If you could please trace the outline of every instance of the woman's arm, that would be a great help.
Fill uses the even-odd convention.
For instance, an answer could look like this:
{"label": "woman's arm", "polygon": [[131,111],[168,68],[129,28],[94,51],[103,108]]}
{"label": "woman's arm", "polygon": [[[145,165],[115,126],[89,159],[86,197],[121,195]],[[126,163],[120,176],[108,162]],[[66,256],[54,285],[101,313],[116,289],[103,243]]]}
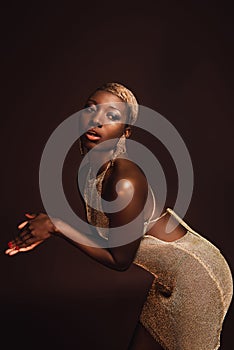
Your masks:
{"label": "woman's arm", "polygon": [[[29,219],[24,227],[19,226],[20,232],[17,238],[13,241],[6,253],[10,255],[30,250],[48,238],[53,234],[65,239],[76,246],[82,251],[100,263],[110,268],[117,270],[126,270],[132,262],[140,242],[143,230],[143,211],[148,191],[146,179],[140,170],[134,171],[130,177],[127,172],[117,172],[118,175],[112,176],[105,187],[104,199],[111,201],[115,199],[117,195],[116,190],[116,185],[123,177],[118,190],[118,197],[120,204],[126,202],[133,193],[132,201],[124,209],[108,215],[110,224],[110,228],[118,227],[115,233],[110,234],[108,242],[108,248],[102,248],[107,243],[101,238],[98,240],[83,234],[66,223],[58,219],[53,219],[53,224],[47,214],[42,213],[36,216]],[[128,224],[127,229],[121,226]],[[121,244],[121,242],[126,242],[127,236],[127,244]]]}

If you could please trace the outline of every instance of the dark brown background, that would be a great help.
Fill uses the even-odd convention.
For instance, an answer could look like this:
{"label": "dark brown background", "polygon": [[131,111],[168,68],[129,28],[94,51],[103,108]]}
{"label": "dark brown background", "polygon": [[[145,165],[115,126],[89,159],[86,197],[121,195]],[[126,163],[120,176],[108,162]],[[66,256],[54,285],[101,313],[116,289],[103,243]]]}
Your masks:
{"label": "dark brown background", "polygon": [[[10,257],[4,255],[4,251],[25,211],[43,211],[38,184],[38,171],[41,153],[50,134],[58,124],[81,108],[88,94],[103,82],[110,81],[122,82],[135,92],[141,104],[157,111],[174,124],[186,143],[193,163],[195,179],[193,198],[184,219],[194,228],[219,247],[233,270],[233,135],[233,14],[231,2],[205,1],[158,1],[134,3],[111,2],[104,4],[72,3],[68,5],[33,3],[10,3],[2,8],[1,73],[2,91],[1,142],[2,155],[1,224],[1,318],[2,342],[7,344],[10,349],[22,344],[29,349],[50,348],[102,349],[125,350],[149,285],[146,273],[133,266],[127,272],[114,272],[100,265],[67,243],[54,237],[33,252]],[[169,191],[167,203],[172,208],[176,192],[176,173],[171,160],[161,146],[146,138],[143,133],[143,142],[148,143],[162,160],[168,181]],[[66,160],[64,176],[68,198],[75,203],[76,144]],[[224,323],[221,341],[221,350],[228,350],[233,347],[233,306],[229,311]]]}

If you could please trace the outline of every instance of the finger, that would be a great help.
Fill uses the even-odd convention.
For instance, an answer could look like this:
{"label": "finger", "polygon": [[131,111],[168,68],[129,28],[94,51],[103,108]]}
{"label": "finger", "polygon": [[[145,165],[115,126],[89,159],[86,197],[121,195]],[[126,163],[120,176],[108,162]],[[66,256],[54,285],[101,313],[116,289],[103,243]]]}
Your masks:
{"label": "finger", "polygon": [[14,249],[18,246],[17,245],[16,239],[13,240],[7,243],[9,249]]}
{"label": "finger", "polygon": [[19,253],[19,250],[15,250],[17,249],[13,250],[11,250],[13,251],[8,254],[9,255],[11,256]]}
{"label": "finger", "polygon": [[28,239],[33,237],[32,233],[28,226],[27,225],[26,229],[25,229],[22,231],[20,233],[18,237],[23,241],[27,240]]}
{"label": "finger", "polygon": [[12,251],[16,249],[14,248],[10,248],[6,250],[5,249],[5,254],[8,254]]}
{"label": "finger", "polygon": [[7,254],[11,256],[16,254],[20,251],[15,249],[13,250]]}
{"label": "finger", "polygon": [[37,215],[36,213],[25,213],[25,216],[31,219],[35,218]]}
{"label": "finger", "polygon": [[38,241],[40,242],[37,242],[33,244],[32,244],[29,246],[22,248],[19,249],[20,252],[25,252],[33,249],[43,241]]}
{"label": "finger", "polygon": [[12,248],[14,244],[14,243],[18,245],[32,237],[32,235],[31,231],[29,227],[29,223],[27,220],[26,223],[20,230],[20,233],[18,235],[14,240],[9,243],[12,245],[8,247]]}
{"label": "finger", "polygon": [[19,252],[26,252],[32,250],[38,245],[44,241],[42,240],[40,241],[39,241],[35,243],[28,246],[19,248],[16,250],[12,250],[7,254],[10,255],[14,255]]}
{"label": "finger", "polygon": [[36,243],[35,240],[36,239],[31,239],[31,238],[26,241],[22,242],[21,242],[17,244],[18,250],[22,248],[26,248],[31,245],[35,243]]}
{"label": "finger", "polygon": [[8,248],[5,252],[6,255],[10,255],[11,256],[17,254],[19,252],[25,252],[33,249],[38,245],[43,242],[41,241],[43,240],[39,241],[26,247],[20,247],[22,248],[17,247],[17,249],[15,248],[9,249]]}
{"label": "finger", "polygon": [[19,248],[25,247],[33,243],[35,243],[35,239],[33,240],[29,238],[33,236],[28,236],[27,239],[22,238],[24,237],[18,236],[14,239],[16,240],[11,241],[9,245],[8,243],[9,248],[15,250],[19,250]]}
{"label": "finger", "polygon": [[28,221],[25,221],[23,222],[17,226],[19,227],[17,228],[21,229],[27,225],[28,223]]}
{"label": "finger", "polygon": [[24,248],[20,248],[19,251],[20,252],[25,252],[33,249],[34,247],[34,245],[30,245],[30,246]]}
{"label": "finger", "polygon": [[[37,238],[32,235],[27,235],[29,236],[25,236],[27,237],[25,238],[18,237],[18,240],[17,237],[15,242],[17,247],[20,248],[25,248],[31,245],[37,244],[39,241],[39,243],[45,241],[43,240],[38,240],[38,238]],[[11,247],[9,248],[14,248],[12,247]]]}
{"label": "finger", "polygon": [[35,238],[30,234],[32,233],[28,233],[24,234],[21,238],[20,236],[21,239],[21,242],[17,244],[19,245],[33,243],[29,241],[33,238]]}
{"label": "finger", "polygon": [[16,248],[14,247],[19,246],[22,242],[22,238],[19,236],[17,236],[12,242],[12,244],[10,248]]}

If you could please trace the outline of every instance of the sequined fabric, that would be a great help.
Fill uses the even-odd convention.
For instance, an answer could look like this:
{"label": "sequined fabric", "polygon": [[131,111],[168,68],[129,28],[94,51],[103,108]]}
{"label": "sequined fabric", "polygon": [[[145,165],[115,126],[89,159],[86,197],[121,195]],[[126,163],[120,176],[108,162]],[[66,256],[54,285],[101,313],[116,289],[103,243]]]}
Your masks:
{"label": "sequined fabric", "polygon": [[[140,316],[140,322],[152,336],[166,350],[214,350],[219,348],[223,322],[231,301],[233,292],[233,283],[230,269],[224,257],[214,245],[200,235],[190,227],[171,209],[165,209],[172,215],[187,229],[187,233],[181,238],[173,242],[166,242],[149,235],[144,234],[135,258],[134,263],[146,270],[155,277],[144,304]],[[87,216],[88,221],[97,228],[98,235],[108,240],[108,219],[102,211],[100,195],[102,191],[102,182],[109,167],[96,178],[87,177],[85,192],[85,198],[89,200],[90,206],[86,204]],[[95,195],[94,186],[98,192],[99,196]]]}
{"label": "sequined fabric", "polygon": [[95,226],[98,233],[101,237],[107,240],[108,238],[109,219],[103,212],[101,203],[102,183],[106,173],[112,163],[108,163],[108,165],[105,170],[96,177],[91,177],[91,167],[89,170],[87,176],[86,183],[84,191],[84,197],[86,205],[86,213],[88,222],[92,225]]}
{"label": "sequined fabric", "polygon": [[[142,267],[155,276],[155,278],[143,307],[140,317],[140,322],[163,348],[169,350],[211,350],[218,349],[220,345],[220,338],[223,322],[232,298],[233,289],[232,276],[228,265],[222,254],[215,246],[191,229],[181,238],[173,242],[165,242],[149,235],[144,236],[137,253],[134,263]],[[164,285],[168,285],[172,292],[167,296],[156,287],[158,279]],[[181,220],[182,224],[188,229],[188,225]],[[171,209],[167,208],[170,213],[176,215]]]}
{"label": "sequined fabric", "polygon": [[119,157],[125,158],[127,154],[126,149],[126,143],[125,145],[126,138],[124,133],[119,139],[114,150],[111,158],[106,167],[100,174],[95,177],[91,177],[91,166],[89,169],[86,180],[84,191],[84,196],[86,208],[86,214],[88,222],[95,227],[99,235],[104,239],[108,240],[109,223],[109,219],[104,213],[102,207],[102,200],[101,196],[102,192],[102,184],[106,174],[110,167],[114,165],[114,161]]}

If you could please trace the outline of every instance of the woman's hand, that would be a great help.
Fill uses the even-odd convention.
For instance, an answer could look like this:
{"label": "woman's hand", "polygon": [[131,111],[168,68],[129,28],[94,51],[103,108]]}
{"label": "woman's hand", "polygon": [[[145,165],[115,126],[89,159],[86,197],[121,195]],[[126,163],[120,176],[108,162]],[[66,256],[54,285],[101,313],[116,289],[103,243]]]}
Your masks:
{"label": "woman's hand", "polygon": [[38,214],[24,214],[29,220],[25,221],[18,225],[19,233],[15,239],[8,243],[9,248],[4,252],[9,255],[14,255],[20,252],[25,252],[33,249],[41,243],[50,237],[53,232],[54,234],[57,230],[51,221],[48,215],[43,213]]}

